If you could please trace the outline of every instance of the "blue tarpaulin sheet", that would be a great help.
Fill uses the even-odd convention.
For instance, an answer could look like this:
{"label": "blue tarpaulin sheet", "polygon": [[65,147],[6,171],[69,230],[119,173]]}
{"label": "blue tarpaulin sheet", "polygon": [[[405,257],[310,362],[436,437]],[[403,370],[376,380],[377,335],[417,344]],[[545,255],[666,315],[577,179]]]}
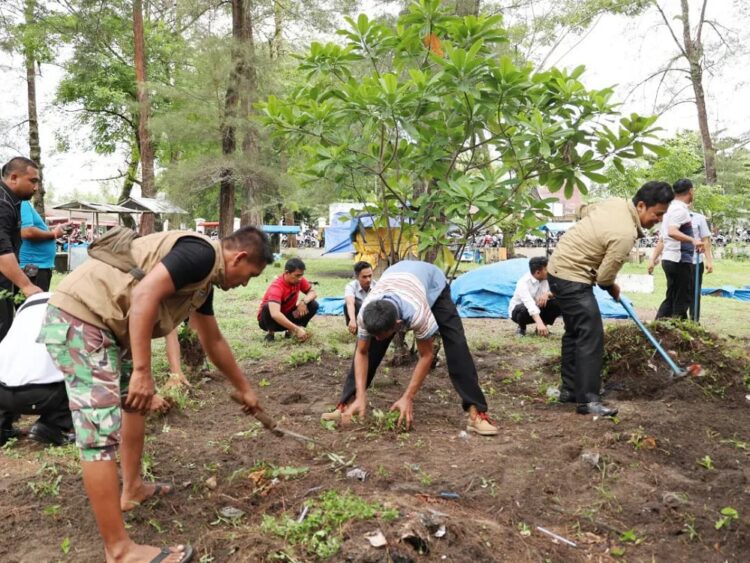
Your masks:
{"label": "blue tarpaulin sheet", "polygon": [[737,288],[733,286],[723,286],[720,288],[701,288],[701,294],[704,295],[723,297],[748,302],[750,302],[750,285],[741,288]]}
{"label": "blue tarpaulin sheet", "polygon": [[[488,318],[508,318],[508,306],[514,292],[517,280],[528,271],[528,260],[524,258],[505,261],[484,266],[458,277],[451,285],[451,294],[461,317]],[[622,306],[614,301],[606,292],[595,287],[594,292],[603,318],[626,319],[628,315]],[[344,297],[326,297],[318,300],[319,306],[318,315],[344,315]]]}
{"label": "blue tarpaulin sheet", "polygon": [[317,314],[322,315],[344,315],[344,297],[327,297],[325,298],[317,299],[319,306]]}
{"label": "blue tarpaulin sheet", "polygon": [[[452,283],[451,290],[452,299],[456,303],[460,316],[465,317],[496,318],[508,318],[508,306],[515,289],[516,283],[520,277],[528,271],[528,259],[523,258],[500,262],[484,266],[466,273],[459,277]],[[603,318],[628,318],[626,311],[605,292],[595,287],[594,292]]]}
{"label": "blue tarpaulin sheet", "polygon": [[348,224],[344,224],[344,226],[330,226],[325,229],[325,254],[336,253],[351,253],[355,252],[350,233],[350,228]]}

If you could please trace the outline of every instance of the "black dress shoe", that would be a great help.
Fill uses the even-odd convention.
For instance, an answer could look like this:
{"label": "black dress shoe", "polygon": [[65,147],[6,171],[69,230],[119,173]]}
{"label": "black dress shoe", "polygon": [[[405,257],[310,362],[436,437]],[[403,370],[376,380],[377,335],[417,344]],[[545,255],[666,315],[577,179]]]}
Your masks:
{"label": "black dress shoe", "polygon": [[65,433],[60,430],[39,422],[38,422],[33,425],[29,431],[28,438],[37,442],[50,445],[61,446],[71,443],[75,440],[70,433]]}
{"label": "black dress shoe", "polygon": [[272,332],[267,332],[265,336],[264,337],[264,342],[273,342],[275,339],[274,333]]}
{"label": "black dress shoe", "polygon": [[578,414],[582,414],[584,415],[589,414],[606,417],[613,417],[618,413],[618,409],[614,407],[609,407],[599,402],[591,402],[579,404],[576,410]]}
{"label": "black dress shoe", "polygon": [[561,388],[558,400],[559,403],[573,403],[577,402],[576,399],[575,393]]}
{"label": "black dress shoe", "polygon": [[526,327],[522,325],[519,325],[516,330],[515,334],[519,337],[523,337],[526,336]]}
{"label": "black dress shoe", "polygon": [[13,427],[6,429],[0,429],[0,447],[2,447],[8,440],[13,439],[17,439],[21,437],[21,432],[18,428]]}

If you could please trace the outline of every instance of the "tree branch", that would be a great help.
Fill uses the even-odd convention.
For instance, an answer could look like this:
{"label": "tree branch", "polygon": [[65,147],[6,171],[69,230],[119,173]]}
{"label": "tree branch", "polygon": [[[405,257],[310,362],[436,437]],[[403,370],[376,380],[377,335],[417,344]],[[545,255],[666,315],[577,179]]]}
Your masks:
{"label": "tree branch", "polygon": [[661,16],[673,39],[675,43],[678,47],[682,55],[688,60],[688,55],[684,47],[675,34],[664,12],[658,2],[655,2],[655,5]]}

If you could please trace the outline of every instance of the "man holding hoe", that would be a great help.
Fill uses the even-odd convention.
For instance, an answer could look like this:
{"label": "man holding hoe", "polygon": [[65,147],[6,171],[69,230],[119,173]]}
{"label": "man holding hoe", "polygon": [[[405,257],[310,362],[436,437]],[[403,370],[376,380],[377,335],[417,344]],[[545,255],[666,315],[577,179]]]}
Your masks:
{"label": "man holding hoe", "polygon": [[[140,474],[145,428],[144,414],[148,411],[155,390],[151,370],[151,339],[167,335],[188,316],[213,364],[225,374],[235,388],[233,396],[249,414],[262,408],[219,329],[213,313],[213,286],[226,290],[246,285],[251,277],[257,277],[274,258],[267,236],[254,227],[245,227],[217,242],[191,232],[174,231],[158,233],[133,240],[132,232],[113,230],[90,247],[91,258],[63,280],[50,300],[45,321],[39,339],[44,342],[55,364],[64,374],[82,466],[84,485],[104,544],[107,563],[183,563],[191,560],[194,552],[189,545],[161,549],[135,543],[127,533],[122,514],[151,497],[171,492],[169,485],[145,483]],[[124,489],[120,493],[115,455],[119,444]]]}

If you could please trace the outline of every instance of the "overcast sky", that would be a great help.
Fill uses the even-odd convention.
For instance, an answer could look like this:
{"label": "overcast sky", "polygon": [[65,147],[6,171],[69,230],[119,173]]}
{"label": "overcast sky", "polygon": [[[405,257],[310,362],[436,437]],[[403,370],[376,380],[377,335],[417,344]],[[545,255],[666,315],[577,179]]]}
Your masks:
{"label": "overcast sky", "polygon": [[[615,99],[623,102],[622,111],[650,114],[654,111],[654,82],[628,95],[633,86],[658,69],[676,50],[673,40],[656,15],[651,17],[629,18],[605,15],[583,38],[569,38],[550,58],[550,63],[571,68],[583,64],[588,68],[582,80],[593,89],[617,84]],[[77,188],[83,192],[97,193],[102,179],[117,176],[124,165],[122,155],[102,156],[86,149],[87,130],[74,130],[71,116],[52,106],[55,89],[62,73],[58,67],[45,65],[38,83],[39,115],[46,185],[51,188],[58,200]],[[747,70],[750,57],[746,54],[732,58],[721,67],[721,75],[705,76],[711,131],[737,136],[750,133],[750,90]],[[26,87],[20,58],[2,54],[0,58],[0,69],[3,78],[0,90],[0,125],[3,136],[0,140],[0,160],[4,162],[13,155],[26,152]],[[680,129],[698,129],[694,103],[684,103],[663,114],[658,124],[670,134]],[[737,25],[738,15],[733,0],[714,0],[709,3],[708,16],[728,26]],[[55,131],[65,130],[73,140],[68,151],[59,152],[55,138]],[[372,16],[379,10],[367,8]]]}

